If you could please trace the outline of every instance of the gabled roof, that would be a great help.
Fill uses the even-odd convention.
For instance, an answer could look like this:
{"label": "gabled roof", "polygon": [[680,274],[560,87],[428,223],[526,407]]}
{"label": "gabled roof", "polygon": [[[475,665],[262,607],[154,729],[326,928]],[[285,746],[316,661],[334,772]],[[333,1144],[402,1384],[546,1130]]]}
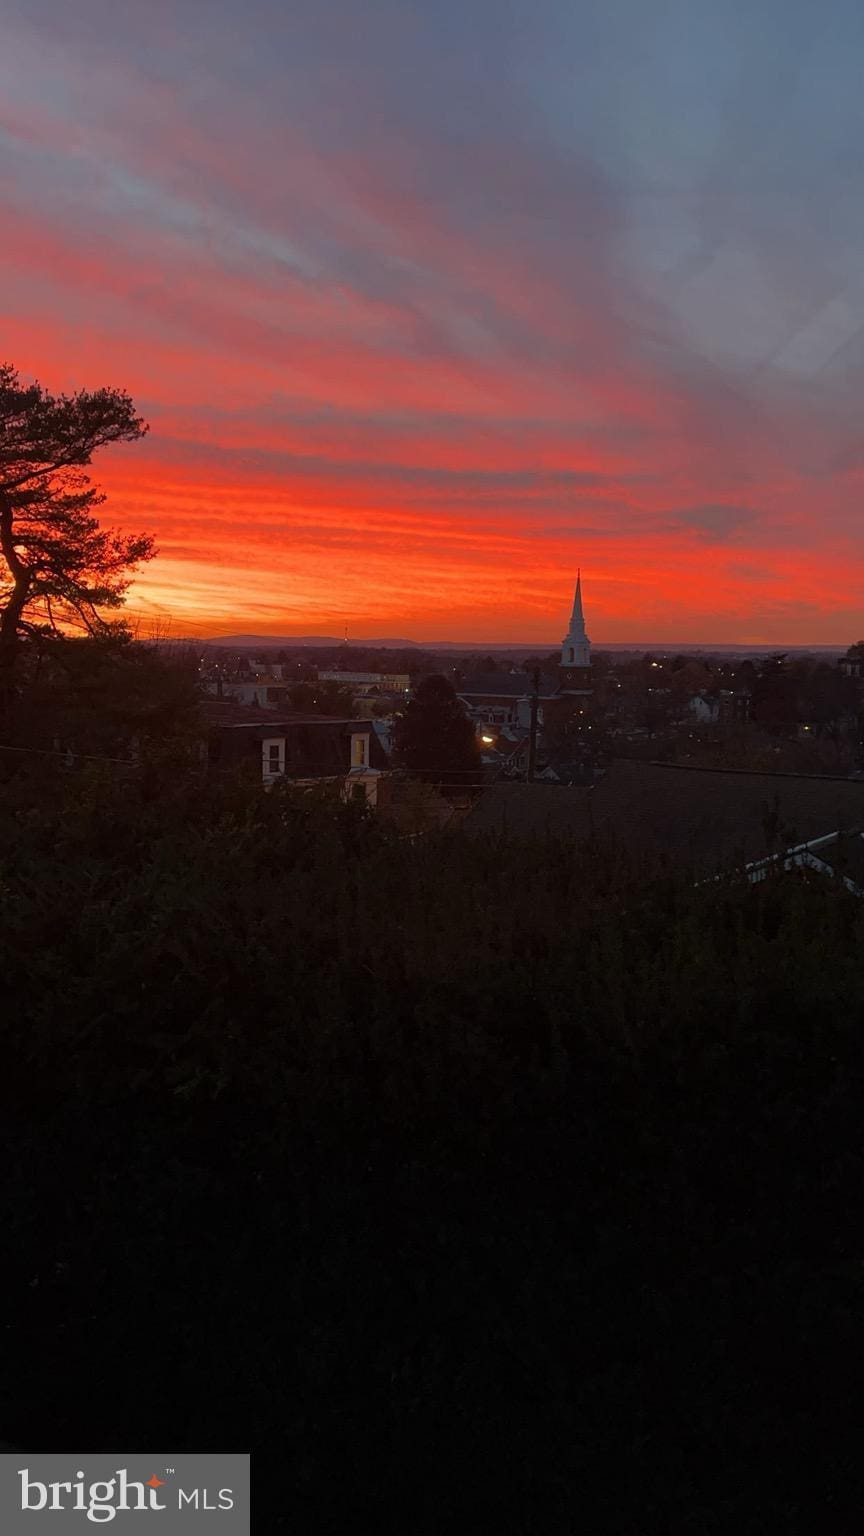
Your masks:
{"label": "gabled roof", "polygon": [[861,831],[847,832],[838,831],[783,850],[779,854],[746,865],[746,873],[751,882],[763,881],[775,868],[810,870],[840,879],[851,893],[860,896],[864,895],[864,835]]}

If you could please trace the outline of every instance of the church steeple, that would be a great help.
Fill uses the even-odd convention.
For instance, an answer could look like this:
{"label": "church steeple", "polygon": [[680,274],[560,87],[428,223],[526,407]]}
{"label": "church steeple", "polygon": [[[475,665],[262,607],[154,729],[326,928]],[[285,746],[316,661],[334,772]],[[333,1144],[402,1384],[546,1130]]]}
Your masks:
{"label": "church steeple", "polygon": [[584,634],[584,619],[582,603],[581,582],[581,568],[577,570],[577,580],[570,624],[570,630],[571,634],[576,628]]}
{"label": "church steeple", "polygon": [[561,666],[565,668],[590,668],[590,642],[586,632],[582,604],[581,569],[577,573],[577,580],[571,617],[568,632],[562,643]]}

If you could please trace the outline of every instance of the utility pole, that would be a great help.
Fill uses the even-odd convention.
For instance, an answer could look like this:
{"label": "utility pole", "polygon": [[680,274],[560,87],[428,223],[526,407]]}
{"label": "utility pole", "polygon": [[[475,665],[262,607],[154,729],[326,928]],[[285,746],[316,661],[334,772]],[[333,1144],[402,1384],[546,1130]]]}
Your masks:
{"label": "utility pole", "polygon": [[533,688],[531,699],[528,760],[527,773],[527,783],[533,783],[535,776],[537,737],[540,673],[538,668],[534,668],[532,676]]}

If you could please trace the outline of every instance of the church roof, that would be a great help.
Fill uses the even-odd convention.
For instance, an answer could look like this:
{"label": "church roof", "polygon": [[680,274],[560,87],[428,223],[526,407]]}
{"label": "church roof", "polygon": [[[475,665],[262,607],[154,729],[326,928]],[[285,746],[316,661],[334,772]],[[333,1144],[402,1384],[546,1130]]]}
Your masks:
{"label": "church roof", "polygon": [[511,674],[502,672],[498,673],[474,674],[464,678],[456,688],[457,695],[461,697],[473,695],[488,697],[519,698],[530,695],[533,685],[529,673]]}

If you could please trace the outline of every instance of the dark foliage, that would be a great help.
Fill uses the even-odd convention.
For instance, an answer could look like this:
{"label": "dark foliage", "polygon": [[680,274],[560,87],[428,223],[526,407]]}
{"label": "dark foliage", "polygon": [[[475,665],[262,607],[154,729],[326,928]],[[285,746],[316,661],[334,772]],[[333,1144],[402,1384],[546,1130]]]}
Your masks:
{"label": "dark foliage", "polygon": [[288,695],[291,709],[304,713],[308,713],[351,718],[355,713],[353,694],[350,689],[330,680],[321,681],[301,681],[290,688]]}
{"label": "dark foliage", "polygon": [[4,720],[0,736],[0,753],[7,744],[127,759],[143,751],[173,756],[200,733],[197,711],[200,694],[197,654],[187,646],[135,642],[127,635],[114,633],[74,639],[48,635],[23,645],[18,671],[23,685],[14,711]]}
{"label": "dark foliage", "polygon": [[444,788],[456,788],[477,782],[480,777],[480,757],[474,726],[457,697],[452,683],[444,676],[434,675],[423,679],[411,700],[396,720],[394,738],[396,761],[425,781],[441,784]]}
{"label": "dark foliage", "polygon": [[856,1528],[862,1491],[855,1401],[860,1385],[863,1035],[862,904],[818,881],[689,889],[610,850],[481,843],[453,835],[406,842],[354,805],[173,774],[158,787],[98,764],[79,774],[6,768],[0,791],[0,888],[7,1305],[0,1436],[23,1449],[76,1443],[254,1449],[261,1530],[544,1533],[727,1533]]}
{"label": "dark foliage", "polygon": [[565,696],[544,705],[542,741],[543,755],[551,764],[567,762],[574,763],[582,760],[598,764],[605,763],[610,755],[610,744],[604,711],[594,700],[571,698]]}
{"label": "dark foliage", "polygon": [[798,718],[799,710],[797,681],[784,654],[778,654],[765,661],[759,675],[754,684],[752,704],[752,718],[758,724],[773,732],[781,734],[789,729]]}
{"label": "dark foliage", "polygon": [[153,540],[148,536],[129,536],[102,528],[93,512],[105,500],[87,473],[94,454],[110,444],[136,441],[148,430],[125,392],[106,388],[55,397],[37,383],[25,384],[11,364],[0,364],[0,705],[8,709],[13,695],[13,677],[21,639],[57,634],[72,625],[91,635],[112,630],[103,613],[121,608],[134,568],[153,557]]}

